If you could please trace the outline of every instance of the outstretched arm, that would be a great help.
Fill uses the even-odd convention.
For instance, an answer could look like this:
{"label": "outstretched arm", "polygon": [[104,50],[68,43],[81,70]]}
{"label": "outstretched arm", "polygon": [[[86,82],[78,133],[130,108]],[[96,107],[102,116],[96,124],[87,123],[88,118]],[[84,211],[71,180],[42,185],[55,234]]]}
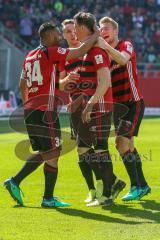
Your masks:
{"label": "outstretched arm", "polygon": [[94,34],[84,43],[79,46],[81,47],[75,48],[70,48],[70,50],[67,56],[66,60],[68,60],[84,56],[93,46],[96,42],[99,36],[99,32],[98,28],[96,28]]}
{"label": "outstretched arm", "polygon": [[99,47],[103,48],[111,57],[111,58],[121,65],[126,65],[129,60],[130,60],[131,56],[131,55],[124,51],[121,51],[121,52],[115,49],[108,44],[103,38],[99,38],[98,43]]}

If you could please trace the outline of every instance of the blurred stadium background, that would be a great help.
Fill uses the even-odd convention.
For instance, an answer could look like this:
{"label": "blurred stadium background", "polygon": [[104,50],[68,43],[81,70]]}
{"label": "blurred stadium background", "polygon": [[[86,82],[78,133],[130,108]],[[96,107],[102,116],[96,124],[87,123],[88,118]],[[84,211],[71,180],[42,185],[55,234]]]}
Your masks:
{"label": "blurred stadium background", "polygon": [[41,1],[33,0],[0,0],[0,117],[5,117],[11,113],[13,109],[21,102],[20,95],[18,88],[18,83],[22,64],[24,57],[29,50],[35,47],[39,44],[38,41],[37,30],[40,24],[45,21],[54,21],[60,26],[61,22],[66,18],[71,18],[79,11],[88,11],[94,13],[98,20],[105,15],[111,16],[120,23],[120,37],[131,40],[137,51],[139,76],[140,82],[147,108],[145,114],[148,115],[160,115],[160,99],[159,95],[160,83],[160,0],[114,0],[110,1],[100,0],[88,0],[84,1],[68,0],[39,0]]}
{"label": "blurred stadium background", "polygon": [[[160,0],[114,0],[110,1],[104,0],[31,0],[0,0],[0,201],[0,240],[31,240],[35,239],[44,240],[49,240],[53,239],[62,240],[82,240],[91,239],[104,240],[108,239],[117,240],[159,240],[160,208],[159,180],[160,156],[159,146],[160,118],[151,118],[156,115],[160,117],[160,4]],[[62,121],[64,145],[59,164],[60,166],[58,185],[56,189],[56,196],[62,196],[66,202],[70,202],[73,206],[69,209],[48,210],[39,208],[40,200],[43,190],[43,177],[41,168],[24,182],[22,187],[26,196],[25,201],[26,207],[22,208],[16,207],[7,192],[2,188],[2,184],[6,178],[13,175],[23,165],[16,153],[24,154],[27,148],[22,147],[18,144],[28,139],[27,136],[16,132],[10,132],[8,117],[16,107],[21,103],[21,99],[18,87],[19,78],[24,57],[28,51],[38,45],[38,41],[37,30],[40,24],[45,21],[54,21],[59,25],[66,18],[71,18],[79,11],[89,11],[96,15],[97,20],[106,15],[111,16],[120,23],[120,34],[121,38],[128,39],[132,41],[137,51],[139,76],[142,89],[147,108],[145,114],[151,116],[143,121],[140,137],[135,140],[142,157],[144,170],[152,190],[152,194],[142,201],[137,203],[123,204],[120,198],[129,187],[127,174],[121,162],[114,146],[114,137],[110,138],[109,143],[111,153],[113,158],[115,170],[127,183],[127,188],[117,200],[116,206],[106,211],[100,208],[88,209],[83,202],[87,189],[77,165],[77,160],[76,143],[70,139],[68,116],[63,114]]]}

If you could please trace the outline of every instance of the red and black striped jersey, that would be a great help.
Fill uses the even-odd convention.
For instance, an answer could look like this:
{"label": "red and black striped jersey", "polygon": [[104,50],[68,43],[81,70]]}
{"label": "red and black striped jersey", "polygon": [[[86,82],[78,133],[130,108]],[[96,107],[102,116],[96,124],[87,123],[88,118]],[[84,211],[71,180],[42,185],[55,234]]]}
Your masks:
{"label": "red and black striped jersey", "polygon": [[[82,65],[82,58],[77,58],[75,59],[74,59],[67,61],[64,63],[60,63],[59,69],[61,73],[62,72],[65,71],[67,75],[71,72],[75,72],[79,73]],[[72,100],[76,98],[73,97],[79,96],[77,95],[81,94],[81,90],[79,86],[80,86],[81,79],[80,78],[78,82],[77,80],[74,84],[73,82],[68,84],[67,85],[65,91],[69,93]]]}
{"label": "red and black striped jersey", "polygon": [[[110,68],[110,62],[108,54],[102,49],[98,47],[93,47],[83,58],[83,60],[80,74],[81,78],[82,90],[83,95],[85,95],[88,99],[92,96],[93,96],[99,83],[98,80],[97,75],[97,71],[102,68],[105,67]],[[114,101],[112,99],[112,90],[110,87],[107,92],[105,94],[99,101],[101,110],[104,110],[104,112],[106,108],[105,103]],[[104,81],[106,81],[105,78]]]}
{"label": "red and black striped jersey", "polygon": [[131,101],[131,100],[135,102],[138,101],[143,98],[139,87],[136,58],[136,54],[132,45],[130,41],[119,41],[118,45],[114,48],[121,52],[123,52],[121,51],[128,53],[131,57],[127,64],[122,66],[117,63],[113,60],[111,62],[111,78],[112,82],[113,100],[115,102],[126,102]]}
{"label": "red and black striped jersey", "polygon": [[62,63],[66,61],[66,58],[69,52],[69,49],[67,49],[55,46],[56,47],[49,47],[41,46],[28,53],[24,61],[22,71],[21,78],[26,80],[28,88],[29,94],[29,100],[26,107],[32,109],[38,109],[43,111],[48,110],[53,110],[53,106],[55,102],[55,97],[58,97],[59,93],[59,78],[58,74],[59,64],[61,61]]}

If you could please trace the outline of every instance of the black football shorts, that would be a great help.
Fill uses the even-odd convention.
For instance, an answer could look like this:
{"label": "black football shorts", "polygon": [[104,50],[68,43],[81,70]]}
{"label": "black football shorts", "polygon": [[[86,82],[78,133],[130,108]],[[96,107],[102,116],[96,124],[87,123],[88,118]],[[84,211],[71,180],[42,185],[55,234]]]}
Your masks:
{"label": "black football shorts", "polygon": [[25,118],[25,123],[26,127],[29,137],[32,148],[35,151],[40,151],[45,152],[47,151],[61,149],[61,134],[59,118],[57,112],[49,111],[44,111],[27,109],[24,114]]}
{"label": "black football shorts", "polygon": [[112,112],[104,112],[100,113],[96,116],[93,116],[91,122],[89,123],[83,123],[81,115],[82,115],[82,112],[78,112],[73,114],[72,115],[72,122],[75,130],[77,134],[77,141],[78,147],[84,147],[89,148],[93,147],[96,150],[108,150],[108,140],[110,132],[111,124],[111,120]]}
{"label": "black football shorts", "polygon": [[145,105],[143,99],[139,100],[141,101],[134,102],[132,101],[125,103],[115,103],[113,107],[113,114],[114,124],[117,136],[123,136],[129,138],[129,139],[134,136],[138,136],[139,129],[144,115]]}

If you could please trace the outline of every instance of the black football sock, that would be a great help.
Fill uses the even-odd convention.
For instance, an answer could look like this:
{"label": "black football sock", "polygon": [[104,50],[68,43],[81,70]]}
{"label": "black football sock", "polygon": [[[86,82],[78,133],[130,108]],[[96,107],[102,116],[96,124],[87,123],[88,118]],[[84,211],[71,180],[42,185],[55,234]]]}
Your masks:
{"label": "black football sock", "polygon": [[123,162],[127,171],[128,175],[130,179],[131,187],[134,186],[138,186],[139,188],[138,173],[137,175],[136,161],[135,156],[132,152],[131,153],[129,149],[127,152],[122,155],[124,156],[121,156],[123,160]]}
{"label": "black football sock", "polygon": [[90,164],[92,165],[92,169],[94,173],[96,180],[102,180],[102,178],[101,167],[99,163],[95,163],[97,164]]}
{"label": "black football sock", "polygon": [[96,158],[95,153],[93,149],[88,150],[90,151],[90,157],[91,155],[89,162],[90,165],[92,170],[93,170],[94,174],[96,178],[96,180],[102,180],[101,166],[100,166],[99,162],[97,162],[95,158]]}
{"label": "black football sock", "polygon": [[140,186],[142,187],[146,187],[144,186],[148,185],[144,176],[143,170],[142,167],[142,162],[139,154],[136,149],[134,149],[133,154],[135,155],[136,163],[137,172],[139,180]]}
{"label": "black football sock", "polygon": [[90,165],[93,171],[96,178],[96,180],[102,180],[102,178],[101,167],[99,163],[95,162],[91,162]]}
{"label": "black football sock", "polygon": [[112,185],[114,185],[115,182],[118,177],[113,173],[112,181]]}
{"label": "black football sock", "polygon": [[44,198],[47,199],[51,199],[53,196],[54,188],[56,183],[58,172],[58,168],[51,167],[51,166],[46,163],[44,165],[44,169],[45,183]]}
{"label": "black football sock", "polygon": [[92,169],[88,161],[86,161],[86,157],[88,159],[90,152],[90,151],[87,152],[79,156],[79,166],[83,176],[84,177],[87,184],[89,190],[94,189],[95,189],[93,176]]}
{"label": "black football sock", "polygon": [[17,175],[13,177],[13,180],[19,185],[24,178],[25,178],[37,169],[43,162],[43,160],[40,154],[36,154],[31,156],[27,159],[27,160],[22,168],[18,173]]}
{"label": "black football sock", "polygon": [[113,176],[113,170],[112,161],[110,155],[108,151],[106,151],[99,153],[95,153],[98,163],[99,162],[101,173],[103,184],[103,195],[107,197],[109,197],[111,196],[111,192]]}

